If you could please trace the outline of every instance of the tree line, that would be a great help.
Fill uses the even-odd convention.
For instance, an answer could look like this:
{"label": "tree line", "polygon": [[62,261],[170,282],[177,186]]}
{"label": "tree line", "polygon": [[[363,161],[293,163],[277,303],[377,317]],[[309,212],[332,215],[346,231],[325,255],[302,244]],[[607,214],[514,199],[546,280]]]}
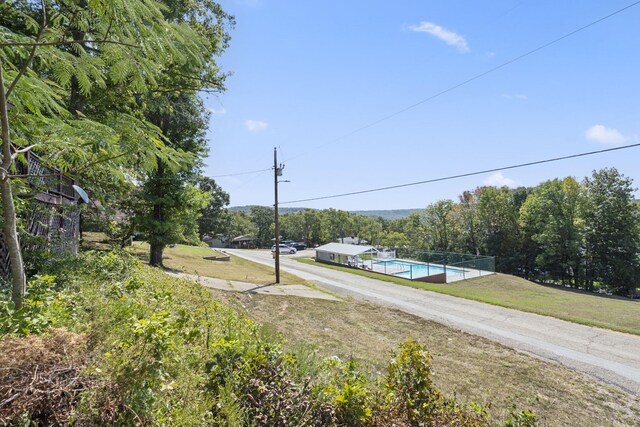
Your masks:
{"label": "tree line", "polygon": [[[515,188],[484,186],[462,193],[457,200],[441,200],[428,206],[422,211],[397,220],[369,217],[335,209],[311,210],[281,215],[281,233],[284,238],[303,241],[312,246],[351,237],[359,241],[382,247],[466,253],[477,255],[496,256],[496,270],[534,280],[551,282],[589,290],[601,289],[622,295],[634,294],[640,282],[640,207],[633,197],[633,182],[613,168],[598,170],[581,181],[571,177],[550,180],[533,187]],[[224,231],[230,236],[245,234],[255,236],[257,246],[266,247],[272,245],[274,211],[266,207],[253,207],[250,212],[225,212]]]}

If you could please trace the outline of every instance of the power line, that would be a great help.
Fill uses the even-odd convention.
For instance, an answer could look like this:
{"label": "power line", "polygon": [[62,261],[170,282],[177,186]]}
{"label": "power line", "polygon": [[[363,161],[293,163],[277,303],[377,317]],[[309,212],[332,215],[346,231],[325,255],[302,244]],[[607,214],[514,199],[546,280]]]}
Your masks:
{"label": "power line", "polygon": [[634,2],[611,13],[574,30],[518,56],[500,64],[490,69],[452,86],[388,115],[369,123],[354,130],[309,150],[289,158],[284,161],[288,161],[302,156],[328,145],[332,144],[390,119],[457,89],[503,68],[559,42],[631,8],[640,4],[640,0]]}
{"label": "power line", "polygon": [[242,172],[234,173],[219,175],[211,176],[207,176],[210,178],[214,178],[229,177],[234,176],[247,175],[261,173],[263,172],[272,170],[272,168],[268,168],[264,169],[257,170]]}
{"label": "power line", "polygon": [[[265,169],[234,173],[229,174],[217,175],[201,175],[208,178],[216,178],[236,176],[245,175],[256,174],[261,173],[272,170],[272,168],[267,168]],[[156,180],[184,180],[182,177],[175,176],[171,177],[156,177],[152,179]]]}
{"label": "power line", "polygon": [[466,173],[444,177],[414,182],[371,189],[338,194],[283,202],[279,204],[288,204],[328,199],[362,194],[388,190],[412,186],[443,181],[466,177],[488,173],[547,163],[587,156],[636,147],[640,147],[640,143],[627,145],[606,149],[570,155],[548,159],[524,163],[508,166]]}

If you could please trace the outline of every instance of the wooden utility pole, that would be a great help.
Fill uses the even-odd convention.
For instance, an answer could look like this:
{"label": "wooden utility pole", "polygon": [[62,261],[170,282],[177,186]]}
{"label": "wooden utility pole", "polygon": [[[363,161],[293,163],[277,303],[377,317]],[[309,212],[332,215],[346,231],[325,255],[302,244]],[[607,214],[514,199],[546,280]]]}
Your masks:
{"label": "wooden utility pole", "polygon": [[274,220],[275,224],[275,250],[274,254],[275,262],[275,283],[278,284],[280,283],[280,251],[279,247],[280,241],[279,216],[278,209],[278,179],[282,174],[282,170],[283,166],[279,167],[277,161],[277,148],[274,147],[274,206],[275,216]]}

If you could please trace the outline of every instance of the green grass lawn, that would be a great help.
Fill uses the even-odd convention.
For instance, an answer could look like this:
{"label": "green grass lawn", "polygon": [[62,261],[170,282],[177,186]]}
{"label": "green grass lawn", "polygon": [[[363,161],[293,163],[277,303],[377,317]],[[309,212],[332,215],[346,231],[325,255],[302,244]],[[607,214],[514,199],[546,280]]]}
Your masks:
{"label": "green grass lawn", "polygon": [[549,316],[577,323],[640,335],[640,302],[621,298],[598,295],[580,291],[537,284],[514,276],[499,274],[446,284],[435,284],[415,282],[405,279],[333,265],[319,263],[307,258],[297,258],[302,262],[394,283],[492,304],[505,307]]}
{"label": "green grass lawn", "polygon": [[[164,251],[164,266],[169,269],[191,274],[264,285],[274,283],[275,279],[274,269],[270,267],[237,257],[231,256],[229,261],[220,261],[206,260],[202,257],[216,255],[212,249],[205,247],[182,245],[175,245],[175,247],[167,247]],[[133,253],[146,262],[149,258],[149,244],[142,242],[134,242],[130,249]],[[307,284],[304,280],[289,273],[281,272],[280,284],[284,285],[293,284]]]}

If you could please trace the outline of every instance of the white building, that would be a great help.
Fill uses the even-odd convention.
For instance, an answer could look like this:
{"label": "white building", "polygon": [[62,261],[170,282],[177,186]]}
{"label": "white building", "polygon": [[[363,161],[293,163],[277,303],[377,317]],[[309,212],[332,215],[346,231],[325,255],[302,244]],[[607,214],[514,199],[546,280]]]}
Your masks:
{"label": "white building", "polygon": [[316,261],[365,268],[370,268],[372,258],[377,257],[378,251],[372,246],[367,246],[347,244],[337,243],[330,243],[316,248]]}

